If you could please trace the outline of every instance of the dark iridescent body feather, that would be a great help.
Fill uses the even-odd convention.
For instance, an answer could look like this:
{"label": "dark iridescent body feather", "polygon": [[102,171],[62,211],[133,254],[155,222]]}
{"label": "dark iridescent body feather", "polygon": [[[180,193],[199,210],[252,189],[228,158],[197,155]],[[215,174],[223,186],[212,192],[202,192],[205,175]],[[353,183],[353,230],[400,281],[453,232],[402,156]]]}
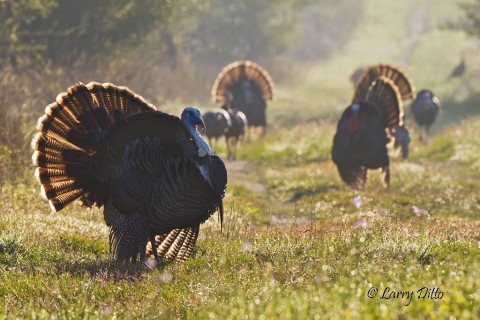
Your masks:
{"label": "dark iridescent body feather", "polygon": [[389,139],[386,132],[388,127],[402,124],[403,110],[400,92],[394,82],[385,76],[374,77],[377,73],[371,72],[363,75],[354,95],[353,102],[343,113],[338,123],[336,133],[333,140],[332,153],[332,159],[336,165],[342,180],[347,184],[356,188],[364,188],[367,178],[367,169],[373,169],[382,168],[383,185],[388,188],[390,176],[387,146]]}
{"label": "dark iridescent body feather", "polygon": [[105,220],[110,229],[110,247],[113,258],[120,261],[135,260],[144,256],[147,242],[157,235],[178,234],[171,242],[172,247],[160,242],[166,253],[171,252],[170,257],[186,258],[185,254],[190,254],[197,238],[199,226],[217,210],[223,215],[222,201],[225,191],[227,175],[223,162],[208,150],[200,149],[206,146],[194,129],[194,123],[157,111],[140,97],[125,88],[107,84],[91,83],[86,86],[82,84],[75,85],[55,103],[46,108],[46,116],[39,119],[38,133],[31,144],[36,151],[33,156],[37,177],[47,198],[55,212],[79,198],[85,206],[104,205]]}

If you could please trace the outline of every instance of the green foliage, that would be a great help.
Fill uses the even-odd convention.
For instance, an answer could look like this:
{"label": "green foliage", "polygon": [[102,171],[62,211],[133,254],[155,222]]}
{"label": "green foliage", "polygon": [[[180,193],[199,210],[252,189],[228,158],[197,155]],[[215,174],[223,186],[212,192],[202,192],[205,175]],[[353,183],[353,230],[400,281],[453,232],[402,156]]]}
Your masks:
{"label": "green foliage", "polygon": [[[331,130],[331,126],[325,123],[319,123],[314,122],[310,123],[306,123],[302,126],[297,126],[293,128],[283,128],[276,131],[257,143],[244,145],[239,151],[240,156],[252,161],[258,161],[265,165],[275,167],[276,164],[293,165],[307,164],[316,161],[323,161],[328,159],[332,141]],[[314,138],[306,140],[306,136]]]}
{"label": "green foliage", "polygon": [[462,8],[465,16],[461,21],[456,24],[468,33],[476,37],[480,37],[480,0],[476,0],[462,4]]}
{"label": "green foliage", "polygon": [[[92,66],[98,61],[103,62],[102,56],[128,45],[133,47],[141,43],[142,35],[149,32],[160,24],[167,22],[175,8],[171,1],[153,1],[149,0],[137,1],[134,6],[130,0],[116,1],[91,1],[50,0],[46,1],[5,1],[1,2],[2,10],[2,20],[7,22],[4,26],[6,32],[2,41],[8,45],[1,47],[8,51],[0,53],[4,57],[9,54],[17,59],[32,59],[36,62],[45,60],[50,61],[57,65],[63,66],[77,62],[81,59],[83,64],[88,63]],[[86,55],[90,59],[84,59]]]}
{"label": "green foliage", "polygon": [[[238,3],[221,0],[174,1],[160,0],[156,1],[148,0],[133,2],[129,0],[113,1],[73,1],[69,0],[15,1],[9,0],[0,2],[0,19],[4,22],[1,27],[0,44],[0,64],[10,63],[18,67],[31,67],[37,64],[45,65],[46,61],[57,67],[71,66],[77,64],[92,68],[105,62],[117,55],[117,51],[122,50],[122,54],[130,55],[142,46],[149,46],[163,56],[154,59],[167,64],[176,64],[181,51],[188,53],[190,59],[204,63],[222,64],[241,58],[258,59],[262,60],[283,51],[290,46],[293,23],[297,17],[294,9],[302,6],[302,1],[283,0],[274,4],[267,1],[249,1]],[[217,61],[218,57],[222,57],[222,61]]]}
{"label": "green foliage", "polygon": [[249,0],[240,2],[219,0],[212,0],[199,12],[196,23],[189,26],[186,37],[193,40],[184,43],[192,54],[193,58],[200,63],[210,65],[225,64],[238,59],[250,59],[264,61],[269,57],[275,56],[279,52],[283,52],[288,47],[295,17],[295,12],[292,12],[292,4],[296,1],[284,0],[274,2],[263,0]]}
{"label": "green foliage", "polygon": [[0,2],[0,20],[2,23],[0,26],[0,66],[9,63],[16,65],[23,56],[35,56],[45,50],[45,44],[34,41],[26,41],[25,37],[29,37],[27,28],[32,23],[40,19],[46,19],[51,13],[57,4],[56,0],[6,0]]}
{"label": "green foliage", "polygon": [[[423,158],[430,158],[436,160],[444,161],[449,159],[453,156],[455,152],[454,147],[454,142],[446,135],[442,136],[437,136],[427,147],[419,151],[418,157]],[[412,157],[416,157],[413,154]]]}
{"label": "green foliage", "polygon": [[321,6],[318,5],[318,1],[307,1],[296,1],[299,10],[296,29],[294,31],[293,44],[289,50],[289,54],[294,61],[314,61],[327,58],[341,50],[347,41],[351,39],[351,35],[355,28],[363,16],[365,7],[364,1],[332,0],[323,0]]}
{"label": "green foliage", "polygon": [[26,175],[30,176],[30,145],[31,134],[35,129],[35,122],[38,115],[33,114],[31,107],[40,107],[43,111],[45,104],[41,96],[36,95],[31,91],[31,87],[35,86],[40,90],[48,91],[48,84],[39,81],[39,73],[30,73],[30,75],[18,74],[10,67],[4,67],[0,73],[0,126],[1,130],[0,139],[0,186],[6,181],[12,181],[24,179]]}

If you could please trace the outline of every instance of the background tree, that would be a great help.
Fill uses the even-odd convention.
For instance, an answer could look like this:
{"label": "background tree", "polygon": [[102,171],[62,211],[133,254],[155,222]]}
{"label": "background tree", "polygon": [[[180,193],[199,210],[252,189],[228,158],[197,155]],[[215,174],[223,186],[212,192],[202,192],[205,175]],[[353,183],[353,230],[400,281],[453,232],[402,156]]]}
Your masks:
{"label": "background tree", "polygon": [[462,7],[464,11],[465,15],[465,19],[459,23],[460,27],[468,33],[476,37],[480,37],[480,0],[476,0],[470,3],[465,3]]}
{"label": "background tree", "polygon": [[4,21],[1,39],[2,47],[0,55],[4,61],[28,62],[37,64],[41,62],[49,61],[55,66],[63,66],[81,63],[85,69],[85,63],[91,66],[105,62],[111,53],[141,46],[145,38],[152,30],[163,27],[170,22],[176,11],[192,1],[146,0],[133,1],[127,0],[104,0],[100,1],[90,0],[79,1],[71,0],[7,0],[0,3],[0,19]]}
{"label": "background tree", "polygon": [[57,0],[4,0],[0,2],[0,30],[0,66],[10,64],[16,67],[19,62],[23,63],[26,57],[31,57],[41,54],[45,50],[46,45],[32,39],[29,34],[29,26],[36,21],[40,19],[44,19],[48,18],[53,9],[57,4]]}

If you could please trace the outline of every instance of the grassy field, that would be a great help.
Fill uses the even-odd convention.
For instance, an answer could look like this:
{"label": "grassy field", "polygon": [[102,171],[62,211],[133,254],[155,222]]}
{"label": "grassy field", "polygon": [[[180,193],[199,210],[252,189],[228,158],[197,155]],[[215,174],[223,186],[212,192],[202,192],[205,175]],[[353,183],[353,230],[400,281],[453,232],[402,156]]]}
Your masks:
{"label": "grassy field", "polygon": [[[445,79],[464,51],[471,65],[480,62],[480,54],[464,35],[437,28],[458,12],[455,2],[426,1],[425,30],[406,57],[402,40],[409,35],[412,13],[418,2],[409,0],[395,4],[379,0],[365,1],[364,17],[344,49],[329,59],[296,72],[291,83],[282,83],[277,86],[278,100],[268,105],[270,126],[267,137],[241,146],[238,162],[227,162],[229,181],[225,203],[226,211],[223,231],[215,218],[203,225],[194,257],[183,263],[168,263],[153,270],[141,265],[124,265],[111,262],[108,255],[108,230],[104,223],[101,209],[84,210],[76,204],[59,213],[51,214],[32,175],[2,186],[0,196],[0,291],[0,319],[131,319],[135,318],[244,319],[418,319],[480,319],[480,101],[478,69],[469,69],[465,77],[447,83]],[[347,77],[357,66],[386,61],[404,67],[418,88],[429,87],[441,98],[443,110],[427,145],[421,143],[407,112],[412,138],[410,159],[402,161],[392,153],[390,190],[381,188],[379,173],[372,171],[365,190],[355,191],[343,185],[330,158],[331,143],[339,113],[347,104],[353,91]],[[223,156],[224,148],[220,145],[218,151]]]}

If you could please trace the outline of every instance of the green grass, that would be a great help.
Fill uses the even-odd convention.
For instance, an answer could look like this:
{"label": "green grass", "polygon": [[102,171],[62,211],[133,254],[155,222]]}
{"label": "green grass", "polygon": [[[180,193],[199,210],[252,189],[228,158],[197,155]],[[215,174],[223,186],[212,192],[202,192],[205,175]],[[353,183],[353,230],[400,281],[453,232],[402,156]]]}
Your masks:
{"label": "green grass", "polygon": [[[250,227],[230,214],[230,236],[220,234],[216,225],[205,228],[195,256],[184,264],[170,264],[161,269],[151,270],[141,266],[119,265],[109,262],[106,252],[106,237],[97,239],[93,242],[73,236],[68,239],[59,236],[36,234],[32,244],[29,233],[13,222],[35,219],[36,223],[48,223],[50,214],[41,215],[35,218],[26,212],[11,213],[11,224],[4,224],[2,230],[15,231],[16,237],[8,236],[2,231],[2,261],[0,290],[5,302],[4,315],[26,318],[55,315],[61,318],[162,317],[201,318],[260,317],[286,319],[325,317],[359,317],[367,311],[371,316],[388,317],[402,314],[413,316],[418,313],[433,317],[443,314],[455,314],[474,318],[478,313],[478,256],[480,249],[476,241],[480,222],[456,217],[421,217],[381,216],[377,213],[369,214],[350,205],[349,214],[328,214],[309,223],[267,228]],[[406,300],[367,299],[366,293],[372,285],[383,291],[387,287],[399,290],[419,290],[422,286],[437,287],[444,292],[443,300],[413,299],[408,307],[403,306]],[[358,220],[363,215],[367,224],[364,228],[356,226]],[[95,228],[103,228],[101,222],[96,222]],[[82,232],[82,226],[70,231]],[[63,217],[61,223],[68,221],[68,217]]]}
{"label": "green grass", "polygon": [[[227,162],[229,181],[225,204],[226,214],[222,232],[216,217],[203,225],[194,256],[183,263],[169,263],[153,270],[141,265],[118,264],[110,261],[108,251],[108,231],[100,209],[83,210],[77,203],[58,213],[51,213],[31,175],[25,177],[28,166],[22,166],[15,179],[0,185],[0,319],[130,319],[134,318],[243,319],[389,319],[443,318],[480,319],[480,198],[480,141],[479,94],[456,90],[474,78],[457,79],[451,85],[443,81],[461,48],[468,48],[464,35],[436,28],[450,16],[458,14],[454,2],[431,1],[427,21],[428,31],[414,47],[410,65],[404,66],[418,88],[428,86],[440,97],[443,109],[426,145],[419,142],[416,126],[409,123],[412,135],[410,160],[402,161],[391,153],[391,188],[385,191],[381,186],[378,172],[370,172],[366,189],[359,191],[350,189],[342,183],[330,158],[330,151],[337,118],[350,99],[353,91],[347,77],[357,66],[379,62],[401,63],[403,37],[407,34],[407,22],[417,2],[412,0],[397,3],[373,0],[365,2],[365,15],[346,46],[328,60],[313,64],[295,74],[291,82],[277,85],[278,99],[268,106],[270,127],[265,138],[241,144],[238,162]],[[387,287],[391,290],[415,292],[413,300],[380,298]],[[442,299],[418,298],[417,290],[438,287],[443,294]],[[162,109],[177,114],[179,102],[169,102]],[[428,211],[428,216],[415,216],[412,205]],[[363,200],[360,208],[355,207],[351,200],[358,195]],[[366,295],[373,286],[379,293],[372,299]],[[218,154],[225,156],[224,143],[219,143]],[[469,51],[466,57],[479,60]]]}
{"label": "green grass", "polygon": [[[4,214],[0,216],[0,292],[4,301],[0,314],[8,318],[161,318],[271,318],[275,319],[322,318],[381,318],[422,316],[434,318],[452,315],[458,318],[475,318],[479,316],[480,229],[478,191],[480,184],[478,158],[472,157],[480,148],[477,138],[480,119],[474,118],[451,127],[449,131],[434,137],[429,144],[414,151],[409,162],[392,159],[392,189],[384,191],[373,173],[365,191],[354,191],[342,185],[328,155],[330,141],[309,147],[308,141],[328,135],[335,127],[310,124],[296,129],[297,137],[287,138],[289,129],[274,131],[265,139],[245,146],[242,157],[250,150],[256,150],[258,157],[247,160],[257,171],[252,173],[265,187],[263,194],[255,194],[243,180],[232,181],[225,201],[226,220],[222,233],[215,218],[203,227],[194,257],[184,263],[171,263],[154,270],[138,265],[123,265],[110,262],[108,255],[108,232],[99,209],[85,210],[76,205],[62,213],[50,214],[33,181],[24,185],[3,186],[1,201]],[[420,299],[416,293],[410,302],[406,299],[381,299],[384,290],[417,291],[423,287],[438,288],[443,294],[442,299]],[[412,204],[427,210],[430,216],[416,216],[412,211]],[[282,150],[302,150],[303,157],[291,162],[292,152]],[[380,290],[375,298],[367,298],[367,292],[372,286]],[[360,209],[353,205],[352,198],[358,195],[364,200]],[[450,145],[449,149],[449,157],[441,150]],[[271,144],[284,140],[280,147]]]}

